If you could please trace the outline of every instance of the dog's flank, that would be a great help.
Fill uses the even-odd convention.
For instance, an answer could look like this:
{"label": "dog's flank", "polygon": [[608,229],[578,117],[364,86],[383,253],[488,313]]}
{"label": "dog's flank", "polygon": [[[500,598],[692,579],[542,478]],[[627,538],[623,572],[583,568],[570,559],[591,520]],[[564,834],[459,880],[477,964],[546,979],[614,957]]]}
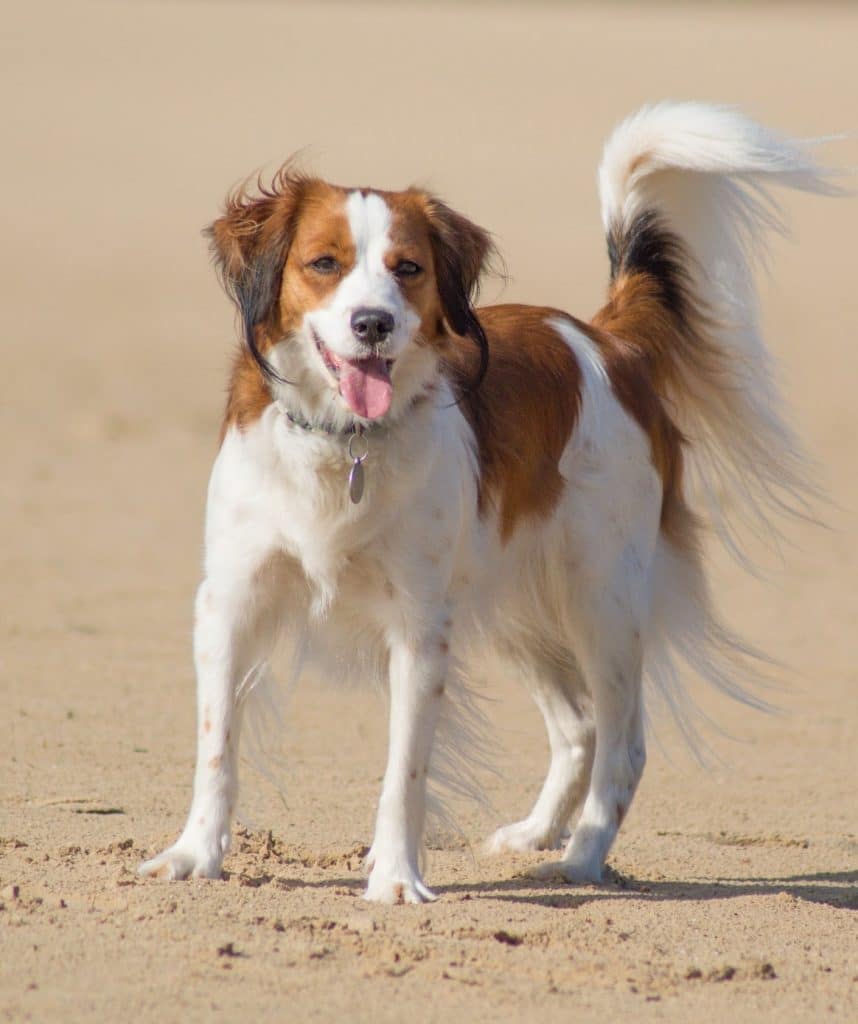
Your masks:
{"label": "dog's flank", "polygon": [[[607,303],[588,324],[556,309],[515,305],[473,308],[474,295],[493,250],[487,233],[428,194],[344,189],[284,169],[269,189],[238,191],[211,230],[217,265],[241,315],[245,347],[237,359],[207,506],[205,578],[198,593],[194,642],[198,684],[198,754],[191,813],[178,842],[140,868],[145,875],[219,875],[235,810],[239,732],[255,697],[246,680],[268,679],[267,663],[279,636],[287,636],[297,661],[382,678],[390,692],[389,752],[369,864],[367,898],[386,902],[431,900],[419,866],[431,777],[439,775],[461,793],[472,789],[466,757],[479,748],[467,681],[490,655],[511,667],[529,688],[546,722],[552,762],[531,814],[493,834],[491,850],[555,848],[573,825],[562,859],[542,869],[571,881],[597,881],[646,763],[643,680],[647,676],[690,737],[695,729],[688,670],[748,705],[761,705],[750,685],[754,656],[712,613],[700,540],[705,517],[735,546],[736,507],[754,524],[767,523],[772,512],[803,508],[809,488],[800,449],[783,410],[757,323],[751,266],[767,229],[779,226],[768,184],[832,191],[805,148],[782,140],[733,112],[697,104],[666,104],[644,110],[620,126],[607,145],[600,172],[600,195],[612,269]],[[348,439],[361,431],[368,446],[364,499],[356,506],[347,496]],[[456,733],[466,760],[437,755],[437,740]]]}

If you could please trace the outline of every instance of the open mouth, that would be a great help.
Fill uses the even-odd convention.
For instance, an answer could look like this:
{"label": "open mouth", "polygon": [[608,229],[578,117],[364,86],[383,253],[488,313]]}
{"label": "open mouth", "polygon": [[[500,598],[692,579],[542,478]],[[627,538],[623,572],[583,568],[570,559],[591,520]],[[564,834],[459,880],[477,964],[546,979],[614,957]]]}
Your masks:
{"label": "open mouth", "polygon": [[375,355],[352,359],[338,356],[325,346],[317,334],[313,331],[314,343],[326,367],[338,383],[338,391],[350,409],[358,416],[368,419],[377,419],[388,413],[392,400],[392,384],[390,374],[394,360]]}

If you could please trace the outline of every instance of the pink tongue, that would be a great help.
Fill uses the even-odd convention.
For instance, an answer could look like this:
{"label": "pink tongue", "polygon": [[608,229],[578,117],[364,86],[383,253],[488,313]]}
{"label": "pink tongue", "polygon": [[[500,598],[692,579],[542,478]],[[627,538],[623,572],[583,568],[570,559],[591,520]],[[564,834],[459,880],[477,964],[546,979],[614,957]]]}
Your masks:
{"label": "pink tongue", "polygon": [[352,411],[365,419],[376,419],[386,414],[390,407],[392,399],[392,386],[388,369],[384,360],[376,356],[358,360],[343,360],[340,369],[340,393]]}

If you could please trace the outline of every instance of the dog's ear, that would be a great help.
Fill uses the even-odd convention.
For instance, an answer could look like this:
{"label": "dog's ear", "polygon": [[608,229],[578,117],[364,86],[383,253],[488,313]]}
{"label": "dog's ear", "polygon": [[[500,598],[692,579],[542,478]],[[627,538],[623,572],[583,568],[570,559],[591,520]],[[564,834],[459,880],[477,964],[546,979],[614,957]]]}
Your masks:
{"label": "dog's ear", "polygon": [[253,357],[267,378],[277,381],[278,375],[258,349],[256,328],[276,317],[283,268],[287,257],[300,202],[307,180],[286,165],[277,172],[269,187],[257,179],[255,191],[245,182],[227,197],[224,214],[203,232],[209,237],[214,261],[225,290],[239,311],[244,339]]}
{"label": "dog's ear", "polygon": [[458,335],[471,338],[479,348],[480,362],[476,385],[482,380],[488,365],[488,342],[474,309],[480,279],[496,252],[490,236],[486,231],[451,209],[434,196],[428,196],[426,207],[438,290],[444,317],[451,329]]}

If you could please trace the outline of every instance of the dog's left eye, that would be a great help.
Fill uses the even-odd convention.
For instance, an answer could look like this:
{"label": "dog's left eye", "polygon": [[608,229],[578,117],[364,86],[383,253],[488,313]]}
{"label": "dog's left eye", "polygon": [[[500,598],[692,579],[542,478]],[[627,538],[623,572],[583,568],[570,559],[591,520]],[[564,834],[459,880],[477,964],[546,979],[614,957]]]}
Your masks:
{"label": "dog's left eye", "polygon": [[319,273],[324,274],[333,274],[338,272],[339,268],[339,264],[335,258],[331,256],[323,256],[311,262],[309,266]]}
{"label": "dog's left eye", "polygon": [[398,263],[394,269],[395,276],[402,278],[413,277],[420,273],[422,269],[417,263],[409,260],[403,260]]}

